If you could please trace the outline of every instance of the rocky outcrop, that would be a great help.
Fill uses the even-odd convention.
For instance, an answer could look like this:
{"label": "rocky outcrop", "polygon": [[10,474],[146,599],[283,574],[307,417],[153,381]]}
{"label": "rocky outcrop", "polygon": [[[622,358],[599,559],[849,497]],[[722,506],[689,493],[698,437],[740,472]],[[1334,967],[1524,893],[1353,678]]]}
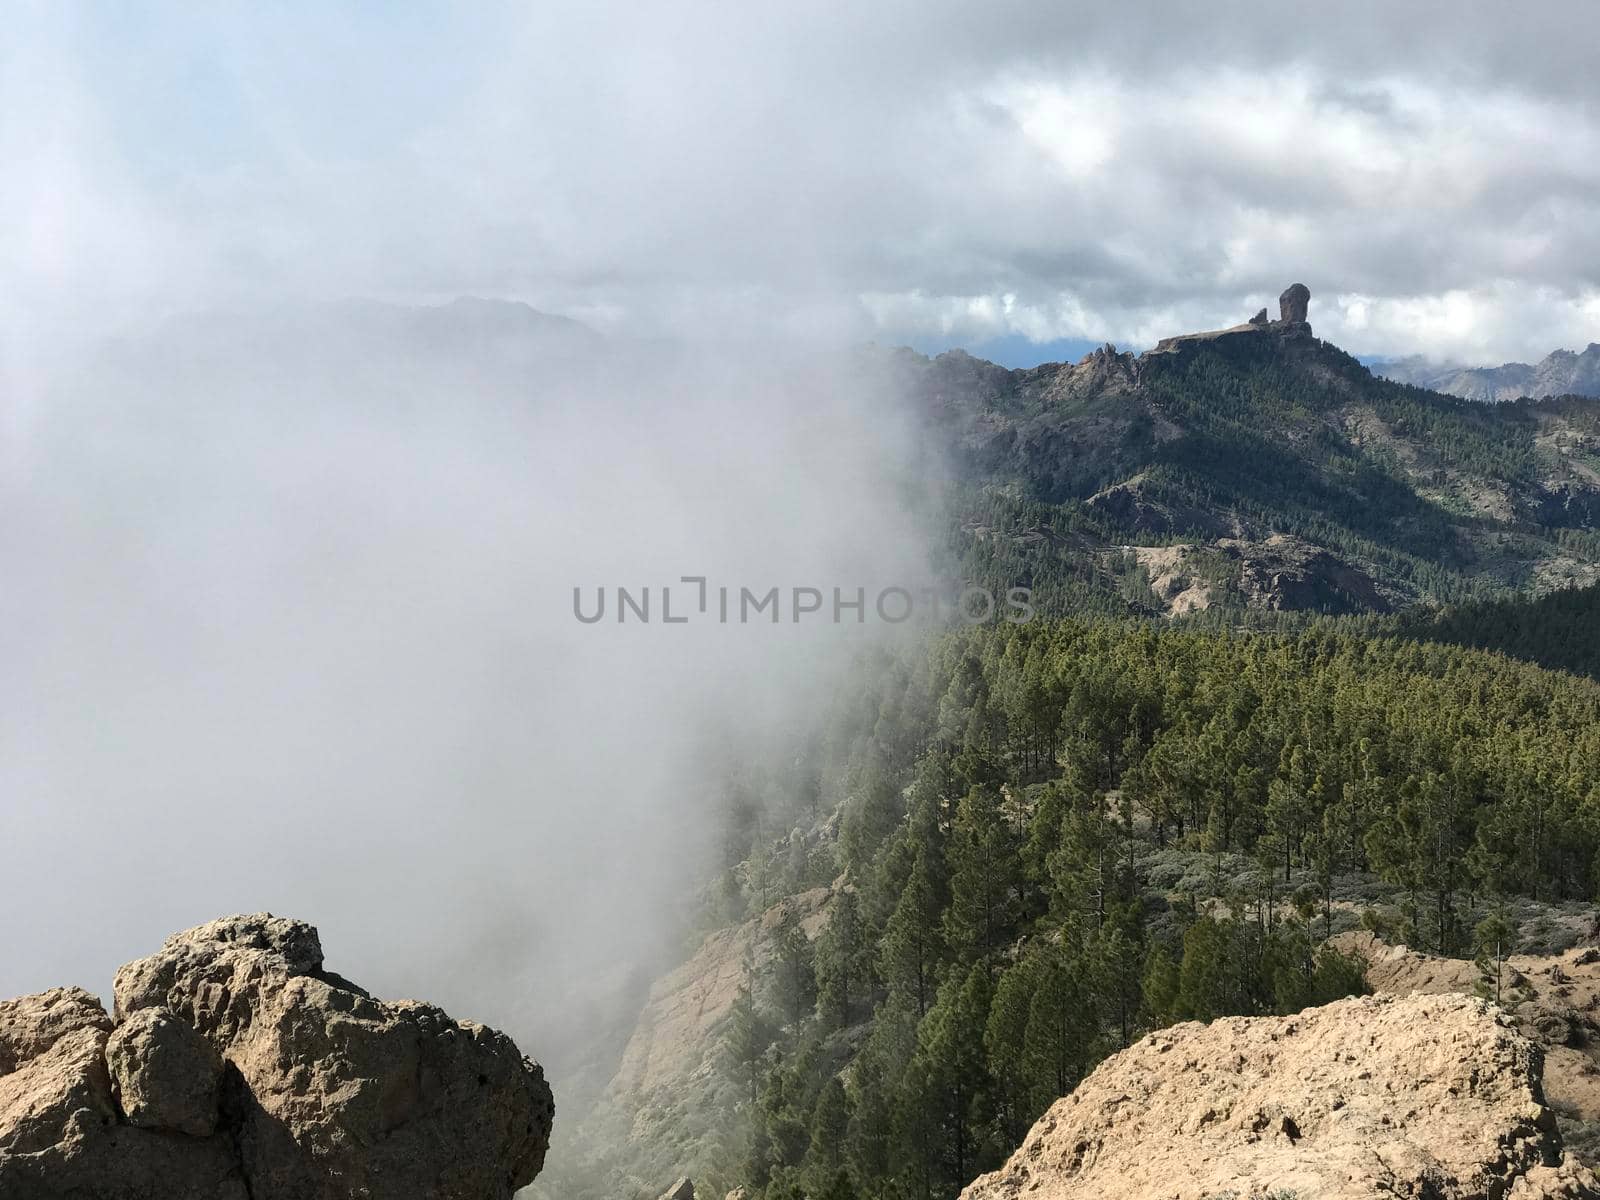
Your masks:
{"label": "rocky outcrop", "polygon": [[[1590,1131],[1600,1126],[1600,949],[1582,944],[1563,953],[1548,955],[1513,954],[1506,959],[1498,979],[1501,1004],[1519,1031],[1540,1046],[1544,1055],[1543,1090],[1565,1127],[1582,1133],[1581,1141],[1591,1143]],[[1352,931],[1332,938],[1330,944],[1343,953],[1358,957],[1365,965],[1365,978],[1376,992],[1394,994],[1495,994],[1495,983],[1475,962],[1420,952],[1402,945],[1394,945],[1367,931]]]}
{"label": "rocky outcrop", "polygon": [[[697,1181],[702,1196],[721,1196],[733,1180],[727,1178],[726,1131],[737,1127],[748,1093],[728,1065],[727,1035],[743,990],[770,978],[782,931],[792,925],[811,941],[826,927],[845,884],[842,878],[831,887],[820,887],[783,899],[752,919],[708,934],[687,961],[658,980],[651,990],[607,1089],[593,1108],[568,1127],[568,1145],[594,1149],[564,1154],[559,1168],[540,1180],[539,1192],[554,1197],[579,1191],[610,1196],[656,1197],[664,1180],[684,1176]],[[816,836],[832,839],[826,826]]]}
{"label": "rocky outcrop", "polygon": [[113,1024],[97,1000],[81,989],[59,989],[0,1003],[0,1195],[10,1200],[46,1200],[56,1197],[90,1200],[250,1200],[242,1173],[226,1136],[192,1137],[175,1131],[145,1128],[126,1122],[117,1100],[105,1053]]}
{"label": "rocky outcrop", "polygon": [[1283,1018],[1235,1018],[1184,1024],[1153,1034],[1104,1062],[1070,1095],[1052,1106],[1001,1170],[980,1178],[962,1193],[963,1200],[1200,1200],[1212,1197],[1354,1200],[1378,1195],[1433,1200],[1548,1200],[1555,1197],[1600,1197],[1600,1187],[1588,1171],[1564,1158],[1551,1111],[1543,1103],[1540,1051],[1484,1002],[1459,995],[1352,998]]}
{"label": "rocky outcrop", "polygon": [[1170,336],[1159,340],[1150,354],[1177,354],[1204,346],[1222,350],[1257,351],[1274,344],[1266,335],[1274,335],[1294,346],[1310,338],[1311,330],[1308,320],[1310,293],[1305,284],[1295,283],[1285,290],[1279,297],[1280,317],[1275,321],[1269,320],[1267,310],[1261,309],[1245,323],[1217,330]]}
{"label": "rocky outcrop", "polygon": [[1272,611],[1315,611],[1334,614],[1367,611],[1386,612],[1391,606],[1370,575],[1320,547],[1290,535],[1274,534],[1262,540],[1224,538],[1215,543],[1224,555],[1237,562],[1236,586],[1247,607]]}
{"label": "rocky outcrop", "polygon": [[1310,296],[1309,289],[1302,283],[1293,283],[1279,296],[1280,320],[1286,324],[1300,324],[1307,322]]}
{"label": "rocky outcrop", "polygon": [[10,1199],[61,1197],[76,1200],[345,1200],[482,1200],[507,1197],[538,1174],[547,1148],[554,1107],[541,1071],[504,1035],[415,1001],[384,1002],[324,969],[317,931],[306,923],[261,914],[223,919],[174,936],[154,955],[124,966],[115,976],[115,1021],[81,989],[62,989],[0,1004],[0,1194]]}

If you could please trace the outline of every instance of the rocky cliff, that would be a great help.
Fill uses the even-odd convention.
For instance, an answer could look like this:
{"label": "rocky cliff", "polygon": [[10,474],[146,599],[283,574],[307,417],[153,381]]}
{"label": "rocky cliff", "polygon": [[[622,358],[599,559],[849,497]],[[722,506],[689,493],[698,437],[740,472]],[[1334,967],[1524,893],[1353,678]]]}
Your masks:
{"label": "rocky cliff", "polygon": [[1152,1034],[1101,1064],[1072,1094],[1054,1104],[1003,1168],[976,1181],[962,1193],[963,1200],[1146,1200],[1397,1197],[1438,1200],[1600,1197],[1600,1186],[1587,1170],[1564,1157],[1552,1112],[1543,1101],[1541,1051],[1484,1001],[1455,995],[1353,998],[1284,1018],[1229,1018],[1205,1025],[1186,1023]]}
{"label": "rocky cliff", "polygon": [[259,914],[226,918],[173,936],[153,955],[124,966],[116,975],[112,1016],[86,991],[70,987],[0,1003],[0,1195],[10,1200],[317,1200],[499,1200],[532,1180],[543,1164],[554,1107],[541,1070],[503,1034],[414,1001],[385,1002],[325,969],[317,930],[302,922]]}

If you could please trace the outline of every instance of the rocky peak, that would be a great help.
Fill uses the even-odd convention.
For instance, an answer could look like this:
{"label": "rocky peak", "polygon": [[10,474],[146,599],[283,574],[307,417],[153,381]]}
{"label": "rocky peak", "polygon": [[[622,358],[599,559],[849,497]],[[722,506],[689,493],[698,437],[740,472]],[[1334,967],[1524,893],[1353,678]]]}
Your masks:
{"label": "rocky peak", "polygon": [[1224,329],[1172,336],[1160,340],[1152,353],[1166,353],[1190,349],[1206,344],[1229,346],[1264,346],[1272,344],[1263,340],[1265,335],[1276,334],[1283,337],[1308,338],[1311,332],[1308,316],[1310,293],[1305,284],[1294,283],[1279,296],[1280,316],[1278,320],[1269,320],[1267,309],[1261,309],[1245,323]]}

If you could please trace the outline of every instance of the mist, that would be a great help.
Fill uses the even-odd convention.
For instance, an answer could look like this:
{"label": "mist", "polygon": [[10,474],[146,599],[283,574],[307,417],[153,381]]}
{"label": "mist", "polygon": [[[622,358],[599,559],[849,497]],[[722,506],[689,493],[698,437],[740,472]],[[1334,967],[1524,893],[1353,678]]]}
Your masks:
{"label": "mist", "polygon": [[[165,321],[48,378],[10,452],[0,524],[0,656],[6,676],[0,836],[9,851],[0,900],[14,914],[0,961],[0,995],[75,983],[104,995],[117,965],[154,949],[166,934],[229,912],[269,910],[318,925],[332,967],[386,997],[415,996],[510,1030],[559,1076],[595,1014],[635,1002],[646,972],[672,954],[712,857],[719,768],[820,713],[833,671],[890,625],[831,614],[716,621],[715,589],[922,587],[930,581],[926,534],[906,488],[913,438],[892,391],[858,356],[611,341],[517,305],[468,301],[424,309],[352,303]],[[615,588],[653,592],[651,622],[617,620]],[[602,622],[576,620],[573,589],[592,615],[597,588],[612,594]],[[703,617],[684,575],[707,577],[712,599]],[[668,584],[687,623],[665,623],[661,589]]]}

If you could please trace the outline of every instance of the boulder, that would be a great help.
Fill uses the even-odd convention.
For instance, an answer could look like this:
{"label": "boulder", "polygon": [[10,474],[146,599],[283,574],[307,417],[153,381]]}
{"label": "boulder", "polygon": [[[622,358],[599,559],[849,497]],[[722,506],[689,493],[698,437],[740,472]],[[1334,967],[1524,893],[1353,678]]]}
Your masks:
{"label": "boulder", "polygon": [[1234,1018],[1183,1024],[1155,1033],[1103,1062],[1072,1094],[1054,1103],[1001,1170],[979,1178],[962,1193],[963,1200],[1194,1200],[1227,1195],[1247,1200],[1286,1195],[1334,1200],[1389,1196],[1452,1200],[1600,1198],[1600,1186],[1588,1170],[1564,1158],[1552,1111],[1543,1101],[1540,1051],[1482,1000],[1454,995],[1352,998],[1288,1017]]}
{"label": "boulder", "polygon": [[162,1006],[136,1012],[113,1031],[106,1044],[106,1062],[116,1096],[129,1124],[144,1128],[169,1129],[200,1138],[216,1132],[223,1061],[205,1038]]}
{"label": "boulder", "polygon": [[323,968],[320,940],[309,924],[261,914],[223,919],[173,936],[155,954],[121,968],[115,980],[115,1024],[88,993],[64,989],[0,1005],[0,1193],[6,1200],[69,1196],[79,1200],[242,1200],[246,1197],[315,1200],[504,1200],[535,1177],[543,1163],[553,1116],[553,1102],[541,1070],[503,1034],[416,1001],[383,1002]]}
{"label": "boulder", "polygon": [[192,1138],[153,1132],[123,1124],[104,1057],[111,1021],[97,1001],[80,989],[54,989],[49,992],[0,1003],[0,1195],[10,1200],[243,1200],[249,1198],[231,1148],[224,1137]]}
{"label": "boulder", "polygon": [[692,1181],[687,1177],[679,1177],[657,1200],[694,1200],[694,1189]]}

